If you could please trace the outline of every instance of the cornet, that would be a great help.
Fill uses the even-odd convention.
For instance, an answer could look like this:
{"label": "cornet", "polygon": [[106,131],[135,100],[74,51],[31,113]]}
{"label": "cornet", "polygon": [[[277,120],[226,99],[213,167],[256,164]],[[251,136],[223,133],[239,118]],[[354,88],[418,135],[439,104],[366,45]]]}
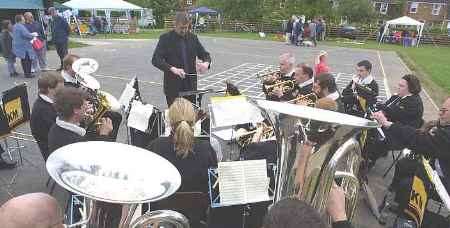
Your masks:
{"label": "cornet", "polygon": [[265,90],[267,94],[273,94],[273,90],[278,87],[279,87],[282,89],[282,93],[284,94],[289,92],[293,90],[295,87],[295,80],[283,80],[285,81],[278,80],[275,84],[269,85],[263,85],[264,89],[264,92]]}
{"label": "cornet", "polygon": [[316,103],[318,99],[317,95],[313,92],[305,95],[300,95],[295,98],[291,100],[287,101],[287,103],[298,103],[312,107],[315,107]]}

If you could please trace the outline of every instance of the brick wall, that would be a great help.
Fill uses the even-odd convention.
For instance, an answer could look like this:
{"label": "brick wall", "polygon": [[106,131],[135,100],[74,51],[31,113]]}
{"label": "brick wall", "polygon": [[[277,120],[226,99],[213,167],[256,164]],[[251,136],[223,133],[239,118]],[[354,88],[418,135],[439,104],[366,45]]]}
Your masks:
{"label": "brick wall", "polygon": [[439,13],[439,15],[434,15],[432,14],[433,4],[425,3],[419,3],[416,13],[410,13],[411,4],[410,0],[406,5],[404,13],[405,15],[415,19],[418,20],[425,20],[428,24],[429,22],[436,23],[440,23],[447,18],[448,8],[448,4],[442,4]]}

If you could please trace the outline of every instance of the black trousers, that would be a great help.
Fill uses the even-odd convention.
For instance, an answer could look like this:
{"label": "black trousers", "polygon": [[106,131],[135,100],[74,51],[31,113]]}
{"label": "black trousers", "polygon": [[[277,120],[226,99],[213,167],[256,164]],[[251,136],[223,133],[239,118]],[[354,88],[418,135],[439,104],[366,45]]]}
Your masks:
{"label": "black trousers", "polygon": [[68,54],[68,42],[63,42],[65,43],[55,43],[56,50],[58,55],[60,59],[60,67],[61,69],[63,65],[63,61],[64,57]]}
{"label": "black trousers", "polygon": [[21,63],[24,73],[25,76],[30,76],[31,74],[32,61],[29,55],[28,54],[27,52],[26,55],[24,59],[21,59]]}

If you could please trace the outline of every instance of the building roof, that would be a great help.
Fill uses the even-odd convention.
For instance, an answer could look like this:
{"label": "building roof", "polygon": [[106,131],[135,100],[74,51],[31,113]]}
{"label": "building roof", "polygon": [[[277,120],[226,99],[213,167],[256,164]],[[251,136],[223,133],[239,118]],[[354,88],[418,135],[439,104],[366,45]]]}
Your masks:
{"label": "building roof", "polygon": [[44,7],[43,0],[4,0],[0,1],[0,9],[44,9]]}

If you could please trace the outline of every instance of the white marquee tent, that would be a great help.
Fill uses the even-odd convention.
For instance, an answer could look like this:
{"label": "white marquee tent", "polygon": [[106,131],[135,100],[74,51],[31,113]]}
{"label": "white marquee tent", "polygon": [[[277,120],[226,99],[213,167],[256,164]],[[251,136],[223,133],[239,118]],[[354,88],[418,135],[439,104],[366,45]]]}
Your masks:
{"label": "white marquee tent", "polygon": [[419,45],[423,30],[425,24],[409,17],[405,16],[399,18],[388,21],[386,23],[384,30],[382,34],[379,42],[381,43],[383,40],[384,36],[388,33],[389,29],[389,27],[394,25],[409,26],[414,26],[416,27],[418,36],[417,37],[417,46]]}
{"label": "white marquee tent", "polygon": [[121,0],[72,0],[64,3],[62,4],[73,9],[84,10],[93,10],[91,9],[102,10],[122,11],[131,10],[142,10],[143,8],[128,2]]}
{"label": "white marquee tent", "polygon": [[111,24],[111,11],[119,11],[126,12],[127,18],[130,18],[130,11],[140,11],[142,19],[143,10],[145,10],[141,7],[125,1],[121,0],[70,0],[70,1],[63,3],[63,5],[71,8],[76,11],[81,10],[85,10],[92,11],[93,14],[96,15],[96,11],[101,10],[105,12],[106,19],[110,27]]}

